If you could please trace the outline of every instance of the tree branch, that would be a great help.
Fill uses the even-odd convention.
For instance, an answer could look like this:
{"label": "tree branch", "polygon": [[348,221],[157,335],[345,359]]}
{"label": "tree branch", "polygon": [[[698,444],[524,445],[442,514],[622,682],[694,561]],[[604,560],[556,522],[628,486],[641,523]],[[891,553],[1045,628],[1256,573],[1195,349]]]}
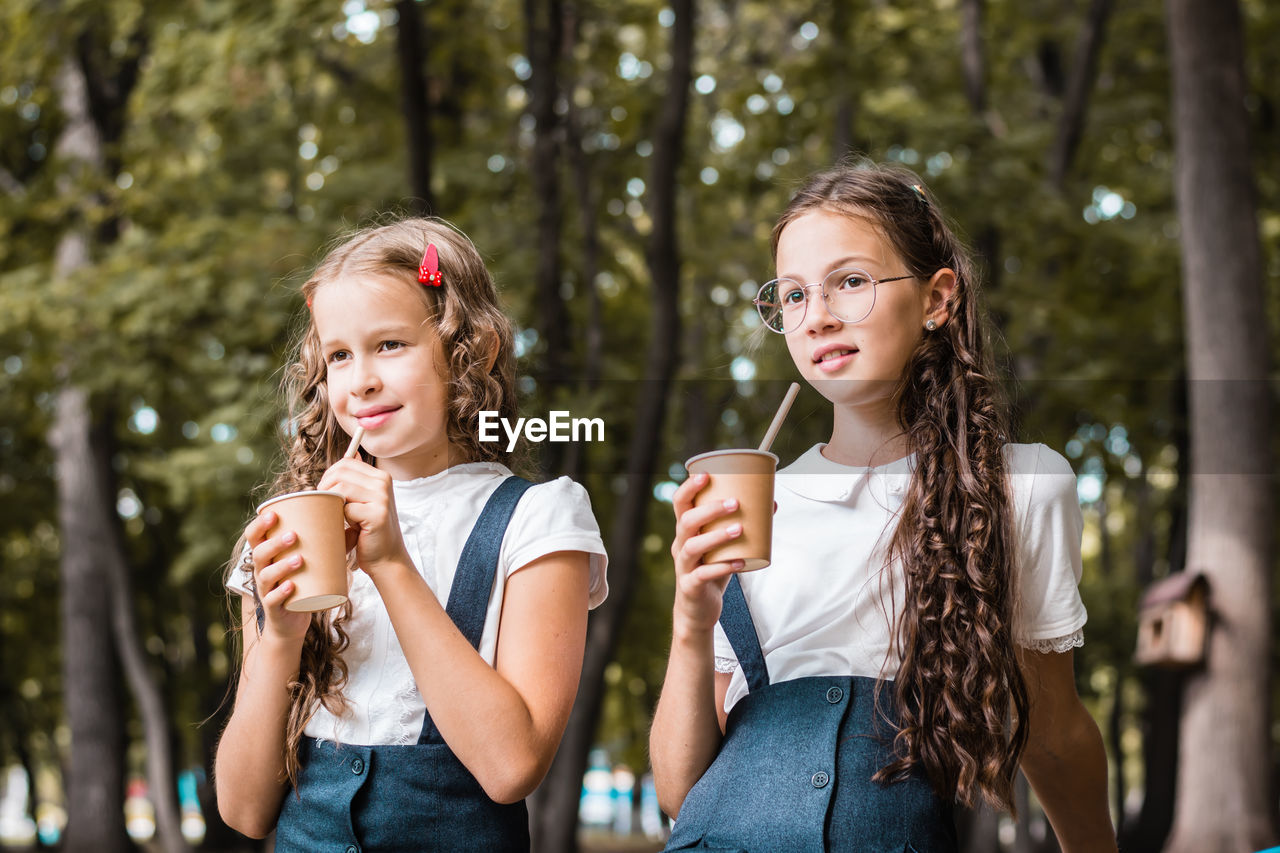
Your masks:
{"label": "tree branch", "polygon": [[1051,183],[1061,190],[1082,137],[1088,103],[1107,22],[1113,7],[1113,0],[1092,0],[1087,20],[1078,37],[1073,68],[1070,76],[1057,136],[1050,155],[1049,171]]}

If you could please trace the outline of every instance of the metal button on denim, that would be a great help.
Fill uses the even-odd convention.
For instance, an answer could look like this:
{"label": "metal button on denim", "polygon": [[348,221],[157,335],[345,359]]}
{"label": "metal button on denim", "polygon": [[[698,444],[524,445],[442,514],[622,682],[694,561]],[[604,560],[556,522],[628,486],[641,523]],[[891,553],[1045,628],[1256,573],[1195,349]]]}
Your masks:
{"label": "metal button on denim", "polygon": [[843,697],[843,690],[837,686],[833,686],[827,691],[826,695],[827,701],[832,704],[839,703]]}
{"label": "metal button on denim", "polygon": [[818,771],[811,778],[812,785],[816,788],[824,788],[830,781],[829,776],[826,772]]}
{"label": "metal button on denim", "polygon": [[357,775],[361,774],[364,769],[364,761],[360,758],[355,758],[351,765],[352,772]]}
{"label": "metal button on denim", "polygon": [[355,845],[349,845],[346,849],[345,853],[359,853],[359,848]]}

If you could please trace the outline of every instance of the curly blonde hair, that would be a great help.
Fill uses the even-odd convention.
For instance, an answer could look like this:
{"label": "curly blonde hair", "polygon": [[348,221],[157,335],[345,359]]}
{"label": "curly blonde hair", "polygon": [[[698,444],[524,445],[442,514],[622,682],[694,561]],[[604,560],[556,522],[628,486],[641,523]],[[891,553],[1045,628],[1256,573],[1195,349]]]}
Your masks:
{"label": "curly blonde hair", "polygon": [[[315,292],[333,281],[354,276],[397,278],[413,284],[412,291],[426,308],[442,352],[447,388],[446,432],[454,462],[489,461],[508,464],[512,458],[502,442],[480,442],[478,426],[479,412],[489,409],[514,422],[516,414],[515,365],[512,324],[499,307],[495,284],[473,242],[456,227],[439,218],[411,218],[363,228],[339,237],[300,290],[309,305]],[[329,407],[324,359],[314,321],[309,315],[282,379],[289,426],[284,439],[284,464],[267,491],[274,495],[315,487],[326,469],[340,459],[350,440]],[[286,730],[286,773],[295,786],[300,769],[298,753],[306,724],[321,705],[337,715],[346,708],[342,692],[348,673],[341,656],[349,641],[344,625],[352,610],[349,603],[338,610],[314,613],[304,641],[298,678],[289,685],[291,704]],[[428,243],[436,247],[444,285],[437,287],[418,285],[418,268]],[[233,567],[242,559],[243,536],[233,555]]]}
{"label": "curly blonde hair", "polygon": [[1013,779],[1027,736],[1028,696],[1012,640],[1016,582],[1015,549],[1003,446],[1009,433],[1008,409],[995,379],[978,302],[976,265],[918,176],[904,167],[857,161],[811,176],[788,205],[773,229],[773,255],[784,227],[810,210],[825,210],[870,222],[891,243],[913,276],[925,281],[942,268],[953,269],[957,281],[948,302],[948,323],[921,338],[895,391],[898,418],[916,462],[889,552],[904,573],[905,599],[892,633],[900,661],[893,687],[898,721],[894,759],[876,774],[876,780],[891,783],[919,767],[945,802],[957,799],[969,807],[980,799],[1013,810]]}

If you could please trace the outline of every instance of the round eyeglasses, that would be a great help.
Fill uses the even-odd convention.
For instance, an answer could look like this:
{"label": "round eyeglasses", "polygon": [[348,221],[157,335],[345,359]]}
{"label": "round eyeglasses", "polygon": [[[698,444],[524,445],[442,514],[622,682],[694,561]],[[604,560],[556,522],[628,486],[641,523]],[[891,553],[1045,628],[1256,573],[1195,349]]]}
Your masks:
{"label": "round eyeglasses", "polygon": [[880,279],[876,279],[863,269],[847,267],[832,271],[819,283],[804,284],[789,278],[775,279],[764,284],[760,289],[754,302],[766,327],[775,333],[786,334],[799,329],[805,318],[809,301],[808,292],[810,288],[818,287],[830,314],[842,322],[858,323],[869,315],[875,304],[875,289],[877,284],[916,278],[908,275]]}

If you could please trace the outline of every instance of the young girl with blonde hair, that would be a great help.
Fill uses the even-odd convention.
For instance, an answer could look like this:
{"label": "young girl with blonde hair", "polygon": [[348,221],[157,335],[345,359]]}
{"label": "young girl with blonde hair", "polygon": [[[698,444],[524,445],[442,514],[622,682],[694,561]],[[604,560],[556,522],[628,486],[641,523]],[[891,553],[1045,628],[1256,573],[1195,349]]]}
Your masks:
{"label": "young girl with blonde hair", "polygon": [[772,245],[778,278],[761,287],[756,303],[765,326],[783,338],[800,375],[833,405],[833,435],[777,474],[772,565],[741,575],[742,562],[701,564],[711,548],[742,534],[741,525],[701,533],[704,524],[736,512],[736,501],[692,506],[708,475],[691,476],[674,494],[676,589],[671,656],[651,735],[651,755],[661,803],[676,819],[668,850],[954,852],[953,802],[1012,808],[1015,771],[1025,771],[1066,852],[1116,849],[1106,801],[1107,768],[1099,731],[1076,695],[1071,657],[1087,617],[1079,596],[1081,518],[1071,469],[1062,457],[1043,445],[1011,444],[979,314],[974,266],[918,177],[904,168],[856,165],[813,175],[796,194],[774,227]]}
{"label": "young girl with blonde hair", "polygon": [[[604,600],[606,556],[585,490],[566,478],[534,486],[510,473],[505,445],[480,441],[477,416],[485,409],[515,419],[514,362],[511,325],[499,309],[494,284],[471,240],[440,219],[409,219],[356,232],[328,254],[302,289],[311,312],[295,360],[285,374],[291,416],[285,468],[272,485],[272,494],[314,488],[342,493],[353,565],[347,605],[314,615],[285,609],[301,558],[279,559],[297,534],[271,528],[277,518],[268,508],[249,523],[226,584],[241,600],[243,654],[235,706],[216,753],[216,787],[220,812],[231,827],[256,838],[276,830],[276,850],[516,851],[529,849],[525,797],[539,784],[555,754],[575,696],[584,651],[587,610]],[[359,458],[342,458],[356,427],[364,429]]]}

